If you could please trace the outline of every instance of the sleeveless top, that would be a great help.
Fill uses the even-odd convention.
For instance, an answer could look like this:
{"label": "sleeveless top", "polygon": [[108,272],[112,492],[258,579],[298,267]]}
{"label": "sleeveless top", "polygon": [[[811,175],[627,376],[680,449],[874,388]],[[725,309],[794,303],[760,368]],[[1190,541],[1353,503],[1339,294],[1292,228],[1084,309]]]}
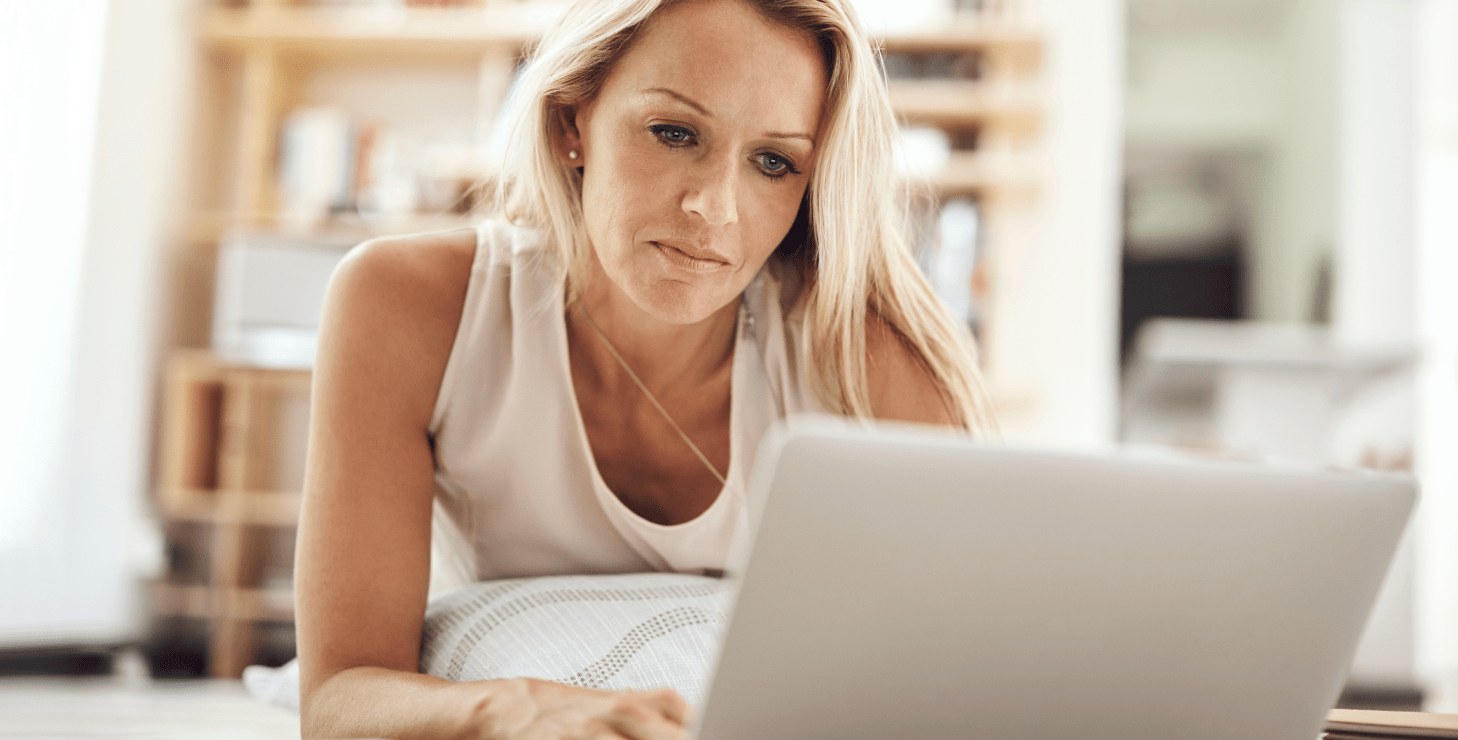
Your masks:
{"label": "sleeveless top", "polygon": [[745,289],[740,306],[731,371],[730,458],[726,484],[710,507],[693,520],[675,525],[658,525],[635,514],[608,489],[596,467],[578,406],[569,366],[565,313],[564,271],[539,243],[537,232],[494,220],[481,223],[462,315],[428,429],[435,460],[435,500],[432,543],[432,592],[472,581],[524,576],[662,571],[703,573],[722,570],[747,527],[746,486],[761,437],[775,420],[794,414],[824,412],[805,384],[801,312],[794,309],[799,290],[788,279],[782,284],[768,264]]}

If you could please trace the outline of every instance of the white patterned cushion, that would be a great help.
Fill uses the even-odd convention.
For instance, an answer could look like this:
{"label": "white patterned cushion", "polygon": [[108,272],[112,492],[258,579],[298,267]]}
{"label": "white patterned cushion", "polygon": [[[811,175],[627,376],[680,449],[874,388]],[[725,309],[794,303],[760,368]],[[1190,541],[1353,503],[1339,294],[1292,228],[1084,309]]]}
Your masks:
{"label": "white patterned cushion", "polygon": [[[525,578],[475,583],[431,598],[424,623],[420,672],[456,681],[520,677],[541,678],[584,687],[619,690],[673,688],[692,704],[701,705],[727,611],[730,589],[724,581],[703,576],[665,573]],[[269,703],[297,710],[297,667],[293,662],[277,670],[253,666],[245,672],[244,682],[255,696]]]}
{"label": "white patterned cushion", "polygon": [[701,702],[727,608],[728,586],[720,580],[702,576],[664,573],[598,576],[564,576],[505,580],[472,585],[435,597],[428,606],[422,646],[421,672],[455,681],[516,677],[542,678],[590,688],[631,689],[674,688],[693,705]]}

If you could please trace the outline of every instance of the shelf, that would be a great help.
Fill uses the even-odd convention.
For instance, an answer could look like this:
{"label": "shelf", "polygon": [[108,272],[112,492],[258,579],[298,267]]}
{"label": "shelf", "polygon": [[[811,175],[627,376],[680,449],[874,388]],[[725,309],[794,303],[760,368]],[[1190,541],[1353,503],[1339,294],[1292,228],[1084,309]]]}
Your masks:
{"label": "shelf", "polygon": [[292,589],[216,589],[203,585],[187,585],[158,582],[152,585],[152,596],[156,612],[165,615],[207,619],[221,618],[251,621],[292,621],[294,613]]}
{"label": "shelf", "polygon": [[946,168],[928,178],[932,186],[943,196],[973,195],[978,197],[1022,202],[1034,199],[1039,191],[1038,180],[1033,164],[1025,160],[1008,162],[997,157],[964,152],[952,153]]}
{"label": "shelf", "polygon": [[891,103],[896,112],[910,122],[946,125],[964,125],[991,124],[1017,131],[1036,129],[1043,117],[1038,92],[1034,87],[1019,85],[990,85],[983,83],[952,81],[892,80],[889,85]]}
{"label": "shelf", "polygon": [[[202,36],[214,44],[241,47],[269,44],[284,48],[324,52],[348,51],[446,53],[475,53],[501,46],[521,47],[534,42],[565,10],[565,2],[494,2],[483,8],[347,8],[271,7],[251,9],[216,9],[208,13]],[[878,39],[886,52],[936,53],[984,49],[1023,54],[1037,54],[1043,45],[1040,34],[1030,27],[968,15],[951,17],[948,22],[922,30],[890,33]]]}
{"label": "shelf", "polygon": [[207,618],[213,615],[213,592],[209,587],[200,585],[183,585],[167,583],[153,583],[152,588],[152,597],[155,612],[162,615],[198,618]]}
{"label": "shelf", "polygon": [[415,214],[405,217],[384,218],[354,214],[342,214],[303,231],[292,230],[283,226],[275,216],[268,214],[233,214],[215,211],[197,213],[190,219],[187,232],[190,244],[214,244],[235,229],[295,234],[334,241],[353,239],[360,242],[376,237],[443,231],[475,227],[482,217],[474,214]]}
{"label": "shelf", "polygon": [[222,363],[210,349],[181,349],[174,352],[171,363],[181,375],[191,379],[202,379],[221,380],[225,374],[235,376],[246,376],[251,383],[272,388],[309,391],[313,376],[309,370],[284,369]]}
{"label": "shelf", "polygon": [[284,527],[296,525],[301,502],[301,494],[292,492],[275,492],[249,491],[230,494],[208,489],[172,489],[162,492],[160,499],[166,503],[164,512],[168,519],[205,523],[235,523]]}
{"label": "shelf", "polygon": [[1040,53],[1043,43],[1041,34],[1033,28],[1001,21],[988,20],[970,14],[950,19],[947,23],[919,31],[901,32],[886,34],[879,39],[885,52],[894,53],[919,53],[956,52],[982,48],[1013,50],[1024,53]]}
{"label": "shelf", "polygon": [[270,46],[281,49],[327,54],[332,53],[365,52],[373,54],[454,55],[477,54],[493,48],[525,46],[535,41],[566,8],[558,2],[496,2],[484,8],[347,8],[267,7],[252,9],[216,9],[207,13],[202,38],[217,45],[244,48]]}

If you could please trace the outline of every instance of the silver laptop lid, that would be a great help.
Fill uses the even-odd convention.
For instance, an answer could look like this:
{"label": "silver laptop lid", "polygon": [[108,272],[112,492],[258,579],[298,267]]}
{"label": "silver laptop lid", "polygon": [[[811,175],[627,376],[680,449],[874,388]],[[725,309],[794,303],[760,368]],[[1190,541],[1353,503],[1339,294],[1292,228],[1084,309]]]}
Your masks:
{"label": "silver laptop lid", "polygon": [[940,435],[907,431],[872,433],[832,424],[800,424],[793,433],[781,429],[764,443],[750,495],[762,507],[752,548],[699,726],[698,740],[957,738],[1012,740],[1315,738],[1341,687],[1359,635],[1415,499],[1414,485],[1405,478],[1231,464],[1112,459],[994,448]]}

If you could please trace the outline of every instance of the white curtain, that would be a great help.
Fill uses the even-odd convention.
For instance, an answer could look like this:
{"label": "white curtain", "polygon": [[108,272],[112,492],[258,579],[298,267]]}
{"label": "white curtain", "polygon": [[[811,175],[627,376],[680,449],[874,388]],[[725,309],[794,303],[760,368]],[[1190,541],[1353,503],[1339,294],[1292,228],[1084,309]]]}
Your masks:
{"label": "white curtain", "polygon": [[106,644],[130,640],[142,625],[138,578],[156,570],[161,554],[155,523],[146,514],[162,256],[170,219],[178,216],[176,174],[186,139],[191,66],[195,62],[193,0],[0,0],[0,646]]}
{"label": "white curtain", "polygon": [[1458,44],[1458,0],[1418,0],[1417,31],[1417,284],[1418,332],[1424,354],[1419,381],[1418,473],[1424,489],[1419,521],[1417,630],[1420,672],[1439,689],[1439,702],[1428,709],[1458,713]]}
{"label": "white curtain", "polygon": [[0,551],[26,547],[44,537],[45,511],[63,464],[62,439],[73,354],[101,80],[106,0],[68,0],[64,2],[0,2],[0,118]]}

